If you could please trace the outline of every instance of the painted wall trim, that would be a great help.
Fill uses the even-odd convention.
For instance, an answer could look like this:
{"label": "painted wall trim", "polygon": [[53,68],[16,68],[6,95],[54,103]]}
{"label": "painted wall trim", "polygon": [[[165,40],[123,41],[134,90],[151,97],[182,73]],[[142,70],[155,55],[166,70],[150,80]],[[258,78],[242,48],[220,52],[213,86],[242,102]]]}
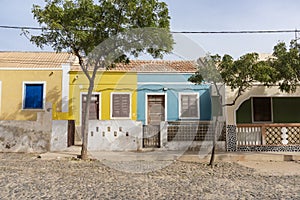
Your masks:
{"label": "painted wall trim", "polygon": [[[22,86],[22,108],[20,109],[25,110],[38,110],[36,111],[41,110],[45,110],[46,98],[46,81],[23,81]],[[26,93],[25,86],[27,84],[43,84],[43,108],[41,109],[24,109],[25,103],[25,91]]]}
{"label": "painted wall trim", "polygon": [[164,85],[162,84],[169,85],[195,85],[194,83],[188,82],[169,82],[165,81],[167,82],[137,82],[139,86],[140,85],[146,85],[150,84],[157,85]]}
{"label": "painted wall trim", "polygon": [[[83,110],[82,105],[82,97],[83,95],[87,95],[89,93],[87,92],[80,92],[80,104],[79,117],[80,124],[79,122],[80,127],[82,124],[82,108]],[[100,92],[92,92],[93,95],[99,95],[99,102],[98,106],[99,114],[99,119],[97,120],[101,120],[102,117],[101,112],[102,101],[101,94]]]}
{"label": "painted wall trim", "polygon": [[62,67],[62,112],[68,112],[69,110],[68,105],[69,107],[69,78],[70,64],[63,64]]}
{"label": "painted wall trim", "polygon": [[161,95],[165,97],[164,101],[165,115],[165,121],[169,121],[166,119],[168,119],[167,112],[167,94],[165,93],[159,92],[157,93],[145,93],[145,125],[148,125],[148,96],[151,95]]}

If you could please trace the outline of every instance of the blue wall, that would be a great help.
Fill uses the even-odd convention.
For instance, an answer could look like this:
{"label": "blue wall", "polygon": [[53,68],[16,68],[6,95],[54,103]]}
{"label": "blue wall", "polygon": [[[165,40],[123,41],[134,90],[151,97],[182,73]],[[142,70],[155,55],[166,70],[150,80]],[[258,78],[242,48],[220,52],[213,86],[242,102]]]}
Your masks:
{"label": "blue wall", "polygon": [[[194,85],[186,80],[193,74],[181,74],[177,73],[171,74],[154,74],[138,73],[138,91],[137,100],[138,104],[137,113],[137,120],[141,121],[145,124],[146,115],[145,110],[146,103],[145,98],[147,93],[156,94],[166,94],[167,102],[167,121],[175,121],[179,120],[179,103],[178,99],[179,93],[185,93],[198,92],[200,99],[200,107],[199,105],[200,113],[200,120],[206,121],[211,119],[211,110],[210,85]],[[165,92],[163,88],[166,88]]]}

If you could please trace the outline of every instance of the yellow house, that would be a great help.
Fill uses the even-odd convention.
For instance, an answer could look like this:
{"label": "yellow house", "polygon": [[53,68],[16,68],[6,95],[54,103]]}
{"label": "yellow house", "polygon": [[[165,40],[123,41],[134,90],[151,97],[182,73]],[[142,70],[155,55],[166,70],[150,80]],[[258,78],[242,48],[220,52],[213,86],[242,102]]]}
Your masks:
{"label": "yellow house", "polygon": [[35,52],[0,52],[0,120],[23,120],[36,121],[38,112],[44,112],[47,104],[55,105],[57,111],[64,112],[68,112],[68,98],[69,93],[68,86],[68,72],[70,68],[69,59],[71,54],[65,53]]}
{"label": "yellow house", "polygon": [[[108,71],[98,71],[96,77],[95,84],[91,101],[90,110],[90,120],[111,120],[120,119],[137,120],[137,95],[136,91],[137,83],[137,77],[136,72]],[[70,114],[75,121],[77,126],[81,126],[81,119],[88,89],[88,81],[86,77],[82,71],[76,70],[70,70],[70,94],[69,110]]]}

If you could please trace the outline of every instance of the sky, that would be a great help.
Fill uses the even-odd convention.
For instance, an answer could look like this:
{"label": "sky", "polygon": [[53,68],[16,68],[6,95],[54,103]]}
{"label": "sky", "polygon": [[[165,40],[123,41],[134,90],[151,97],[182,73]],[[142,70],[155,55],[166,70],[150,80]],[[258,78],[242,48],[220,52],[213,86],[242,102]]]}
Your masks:
{"label": "sky", "polygon": [[[255,30],[291,30],[300,29],[300,0],[201,0],[161,0],[166,2],[169,9],[171,20],[171,31],[232,31]],[[241,56],[246,53],[254,52],[263,53],[271,53],[274,46],[280,41],[288,43],[295,38],[295,33],[282,33],[278,34],[186,34],[182,35],[191,43],[194,43],[206,53],[217,54],[223,55],[228,54],[236,58]],[[0,25],[19,26],[28,26],[39,27],[33,18],[31,10],[33,4],[43,5],[44,0],[0,0]],[[22,31],[11,29],[0,29],[0,51],[42,51],[31,43],[25,37],[20,35]],[[51,51],[51,48],[45,48],[44,51]]]}

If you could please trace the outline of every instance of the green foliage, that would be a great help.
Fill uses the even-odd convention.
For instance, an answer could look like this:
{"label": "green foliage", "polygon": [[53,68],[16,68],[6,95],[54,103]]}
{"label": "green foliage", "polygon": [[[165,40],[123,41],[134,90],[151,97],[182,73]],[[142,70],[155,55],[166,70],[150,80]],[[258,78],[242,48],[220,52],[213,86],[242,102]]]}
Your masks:
{"label": "green foliage", "polygon": [[[42,48],[46,45],[50,45],[55,51],[61,51],[65,49],[72,51],[75,55],[79,54],[83,56],[88,54],[93,51],[95,47],[107,39],[113,36],[130,29],[147,27],[158,28],[164,28],[169,32],[169,18],[167,6],[164,2],[156,0],[100,0],[96,3],[92,0],[45,0],[46,4],[43,8],[38,5],[34,5],[32,11],[36,20],[43,28],[41,35],[31,36],[31,42]],[[155,57],[161,56],[161,52],[169,52],[172,48],[173,41],[170,32],[165,38],[164,46],[154,49],[153,43],[144,43],[144,46],[138,49],[131,50],[130,52],[122,52],[136,55],[138,53],[145,50]]]}
{"label": "green foliage", "polygon": [[238,89],[237,95],[235,99],[231,105],[234,104],[238,97],[247,89],[252,87],[254,83],[259,82],[269,85],[274,79],[274,75],[276,71],[270,66],[268,62],[264,61],[259,61],[259,57],[257,53],[248,53],[235,60],[229,55],[225,55],[221,58],[219,55],[209,56],[209,55],[204,58],[198,60],[202,61],[200,62],[198,61],[199,70],[192,76],[188,80],[194,83],[200,84],[204,81],[209,83],[213,83],[216,87],[216,83],[222,83],[227,85],[233,90]]}
{"label": "green foliage", "polygon": [[279,83],[279,87],[281,91],[290,92],[295,92],[296,88],[299,83],[300,73],[300,63],[299,46],[295,41],[291,41],[289,50],[288,48],[287,50],[286,44],[282,42],[277,44],[274,48],[273,53],[274,58],[269,59],[269,63],[273,68],[277,72],[275,77],[274,78],[274,83],[275,81]]}
{"label": "green foliage", "polygon": [[197,59],[198,71],[187,80],[196,84],[201,84],[204,82],[222,82],[221,76],[218,70],[217,69],[217,62],[218,64],[220,60],[220,56],[217,55],[213,56],[208,55],[205,57]]}
{"label": "green foliage", "polygon": [[203,60],[199,66],[199,69],[196,74],[190,77],[189,81],[199,84],[204,80],[207,82],[224,83],[232,89],[239,89],[243,91],[247,88],[251,87],[254,82],[261,82],[267,84],[273,80],[274,69],[270,66],[264,61],[258,61],[259,57],[257,53],[248,53],[235,60],[229,55],[225,55],[222,57],[218,56],[220,55],[208,56],[199,60]]}

